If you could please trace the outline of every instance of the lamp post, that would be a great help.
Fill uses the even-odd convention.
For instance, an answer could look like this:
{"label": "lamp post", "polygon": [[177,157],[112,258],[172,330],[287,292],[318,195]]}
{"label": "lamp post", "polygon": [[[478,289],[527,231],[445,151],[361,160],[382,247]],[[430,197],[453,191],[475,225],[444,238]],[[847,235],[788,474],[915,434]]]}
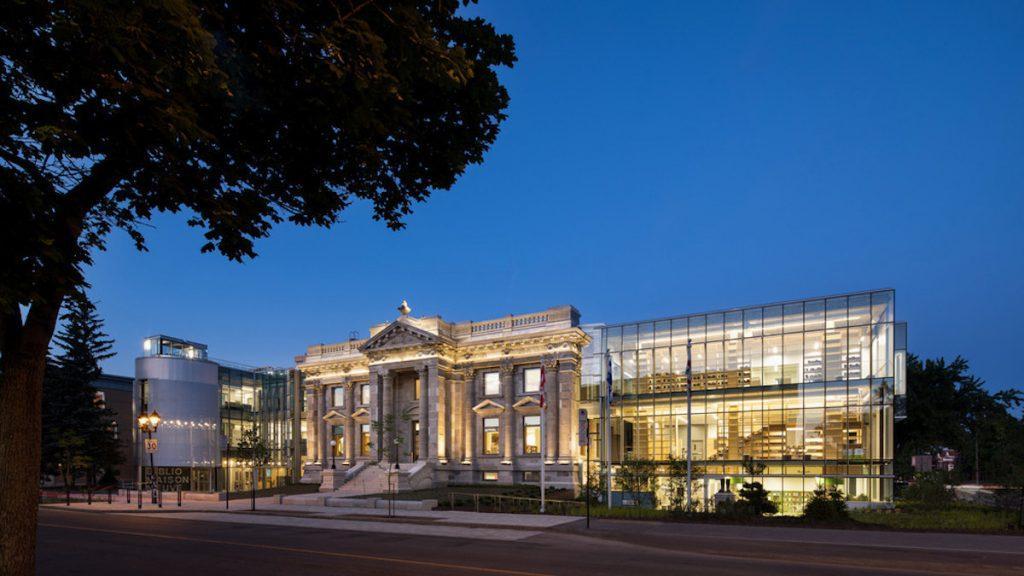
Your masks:
{"label": "lamp post", "polygon": [[330,442],[331,450],[331,469],[334,470],[336,469],[335,461],[336,453],[336,448],[337,442],[333,438]]}
{"label": "lamp post", "polygon": [[[151,440],[161,421],[160,415],[155,410],[148,414],[143,411],[138,418],[139,430],[147,435],[147,439]],[[156,504],[158,500],[154,462],[154,450],[148,448],[150,464],[150,471],[151,493],[152,503]]]}

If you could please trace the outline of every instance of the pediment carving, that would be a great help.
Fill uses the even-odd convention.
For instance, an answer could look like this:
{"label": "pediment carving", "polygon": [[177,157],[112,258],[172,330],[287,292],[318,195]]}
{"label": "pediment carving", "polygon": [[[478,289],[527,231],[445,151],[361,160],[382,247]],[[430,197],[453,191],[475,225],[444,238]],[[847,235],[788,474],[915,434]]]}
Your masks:
{"label": "pediment carving", "polygon": [[337,425],[342,424],[347,421],[349,417],[340,412],[332,409],[325,414],[322,419],[326,422],[333,425]]}
{"label": "pediment carving", "polygon": [[441,340],[438,336],[397,319],[362,345],[359,350],[364,353],[377,352],[421,346],[438,344]]}
{"label": "pediment carving", "polygon": [[518,401],[513,405],[513,409],[523,414],[530,415],[540,414],[541,410],[540,402],[538,398],[531,396],[527,396]]}
{"label": "pediment carving", "polygon": [[495,401],[487,399],[481,402],[472,408],[475,413],[482,416],[492,416],[501,414],[505,411],[505,407]]}

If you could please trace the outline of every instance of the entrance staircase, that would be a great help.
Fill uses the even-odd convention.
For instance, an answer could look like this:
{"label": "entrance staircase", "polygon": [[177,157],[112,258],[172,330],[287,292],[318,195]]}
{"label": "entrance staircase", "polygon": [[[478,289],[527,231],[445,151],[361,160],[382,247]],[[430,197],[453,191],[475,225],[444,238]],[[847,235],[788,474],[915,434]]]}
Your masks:
{"label": "entrance staircase", "polygon": [[386,468],[380,466],[376,463],[371,463],[366,465],[337,489],[328,494],[333,497],[361,496],[359,495],[382,493],[387,491],[388,481]]}

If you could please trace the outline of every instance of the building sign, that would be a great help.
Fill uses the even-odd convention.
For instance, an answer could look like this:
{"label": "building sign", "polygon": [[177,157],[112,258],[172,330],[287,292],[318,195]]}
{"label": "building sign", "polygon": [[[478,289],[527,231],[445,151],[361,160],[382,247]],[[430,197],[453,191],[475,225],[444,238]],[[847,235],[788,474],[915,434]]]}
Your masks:
{"label": "building sign", "polygon": [[162,489],[169,490],[173,490],[180,486],[184,489],[188,489],[191,478],[191,468],[187,467],[163,467],[159,466],[155,468],[156,472],[157,482]]}
{"label": "building sign", "polygon": [[579,438],[578,442],[580,447],[588,447],[590,442],[589,437],[589,426],[588,413],[586,409],[579,409],[578,434]]}
{"label": "building sign", "polygon": [[154,438],[146,438],[144,440],[145,452],[148,454],[152,454],[158,452],[158,439]]}

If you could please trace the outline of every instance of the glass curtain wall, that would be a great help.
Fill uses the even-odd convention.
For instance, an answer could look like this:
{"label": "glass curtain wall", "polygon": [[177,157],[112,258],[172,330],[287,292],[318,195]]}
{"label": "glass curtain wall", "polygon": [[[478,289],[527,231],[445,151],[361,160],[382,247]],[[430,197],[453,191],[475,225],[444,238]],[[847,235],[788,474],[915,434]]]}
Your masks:
{"label": "glass curtain wall", "polygon": [[[594,418],[600,418],[608,351],[612,364],[614,403],[611,416],[611,456],[613,468],[628,455],[664,463],[671,456],[686,458],[687,399],[686,384],[687,341],[691,341],[692,389],[689,399],[694,467],[699,472],[693,493],[697,501],[713,495],[728,477],[735,492],[748,477],[743,466],[745,457],[766,464],[759,478],[784,513],[799,513],[810,492],[823,483],[837,485],[850,500],[890,501],[892,489],[892,441],[894,389],[894,292],[886,290],[673,318],[659,321],[589,328],[593,340],[585,352],[579,399]],[[594,466],[605,460],[604,425],[595,423]]]}
{"label": "glass curtain wall", "polygon": [[219,379],[221,394],[221,414],[223,434],[221,468],[218,474],[218,489],[223,490],[226,477],[232,491],[246,490],[252,487],[252,470],[248,464],[239,460],[238,446],[246,430],[256,430],[269,450],[269,462],[257,479],[257,488],[273,487],[287,482],[292,448],[292,405],[294,401],[286,370],[272,369],[262,369],[250,370],[221,366],[219,372]]}

